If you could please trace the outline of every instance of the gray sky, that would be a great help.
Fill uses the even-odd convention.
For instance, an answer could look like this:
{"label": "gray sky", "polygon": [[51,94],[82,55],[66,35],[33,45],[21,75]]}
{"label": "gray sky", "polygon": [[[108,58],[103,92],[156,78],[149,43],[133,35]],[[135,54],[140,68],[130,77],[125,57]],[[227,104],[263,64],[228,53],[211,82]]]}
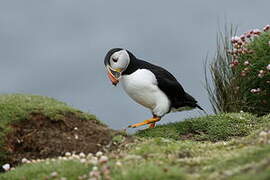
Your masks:
{"label": "gray sky", "polygon": [[[110,48],[117,47],[127,48],[138,57],[162,66],[169,70],[179,81],[184,86],[185,90],[194,96],[207,111],[211,109],[207,94],[204,88],[203,62],[207,54],[214,55],[216,45],[216,33],[226,22],[234,24],[239,26],[239,32],[247,31],[253,28],[260,28],[269,23],[269,14],[270,0],[257,1],[245,0],[228,0],[224,1],[216,0],[173,0],[167,1],[147,0],[138,0],[134,1],[122,0],[107,1],[103,0],[28,0],[0,0],[0,80],[1,84],[0,93],[27,93],[44,95],[56,98],[84,111],[95,114],[104,122],[113,128],[119,129],[151,117],[149,110],[137,104],[126,95],[120,86],[116,88],[112,86],[106,75],[103,60],[106,53]],[[187,112],[173,113],[164,117],[161,123],[165,123],[199,115],[198,111],[189,111]]]}

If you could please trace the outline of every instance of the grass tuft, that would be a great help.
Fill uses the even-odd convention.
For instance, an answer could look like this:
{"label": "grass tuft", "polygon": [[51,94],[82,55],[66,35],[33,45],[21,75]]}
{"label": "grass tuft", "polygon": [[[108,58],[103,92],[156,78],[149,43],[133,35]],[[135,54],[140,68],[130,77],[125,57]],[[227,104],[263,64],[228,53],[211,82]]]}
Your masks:
{"label": "grass tuft", "polygon": [[[234,101],[239,98],[234,96],[231,91],[232,83],[232,79],[234,75],[230,65],[233,60],[232,56],[228,52],[228,50],[232,49],[231,40],[230,42],[231,38],[236,34],[237,28],[232,25],[229,27],[225,25],[225,33],[219,32],[217,38],[216,47],[217,45],[216,53],[212,61],[209,66],[206,61],[204,68],[205,72],[205,76],[206,88],[214,113],[231,112],[238,112],[241,110],[235,108]],[[209,67],[211,81],[207,73]]]}
{"label": "grass tuft", "polygon": [[223,140],[228,140],[234,137],[239,137],[248,135],[253,130],[259,127],[269,119],[259,119],[251,114],[245,113],[225,113],[223,114],[215,115],[211,115],[203,117],[189,119],[181,122],[171,123],[164,125],[158,126],[155,128],[142,130],[137,132],[135,136],[144,137],[156,137],[171,138],[176,140],[183,139],[190,139],[200,141],[214,141],[212,142]]}

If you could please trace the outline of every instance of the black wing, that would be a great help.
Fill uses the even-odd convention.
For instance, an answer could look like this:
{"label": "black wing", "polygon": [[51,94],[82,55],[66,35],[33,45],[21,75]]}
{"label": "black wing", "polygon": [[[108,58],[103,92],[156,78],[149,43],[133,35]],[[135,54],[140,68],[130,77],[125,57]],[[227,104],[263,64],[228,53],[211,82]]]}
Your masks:
{"label": "black wing", "polygon": [[181,85],[173,75],[165,69],[161,67],[151,64],[147,62],[143,61],[144,66],[153,73],[155,74],[158,83],[158,87],[167,95],[171,102],[171,106],[175,108],[177,108],[187,106],[194,107],[198,107],[200,108],[197,104],[197,102],[192,96],[187,93],[186,93]]}

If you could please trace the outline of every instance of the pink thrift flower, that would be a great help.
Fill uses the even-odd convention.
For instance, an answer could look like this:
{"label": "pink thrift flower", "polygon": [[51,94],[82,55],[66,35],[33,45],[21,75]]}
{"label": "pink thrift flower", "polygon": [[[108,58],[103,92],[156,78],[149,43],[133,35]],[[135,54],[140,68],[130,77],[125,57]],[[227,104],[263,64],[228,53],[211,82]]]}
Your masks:
{"label": "pink thrift flower", "polygon": [[243,77],[246,76],[246,72],[244,71],[243,71],[239,74]]}
{"label": "pink thrift flower", "polygon": [[264,74],[266,72],[264,70],[260,70],[259,72],[260,74]]}
{"label": "pink thrift flower", "polygon": [[238,65],[239,63],[239,61],[238,60],[234,60],[232,63],[235,65]]}
{"label": "pink thrift flower", "polygon": [[247,71],[251,70],[247,67],[243,69],[245,70],[243,71]]}
{"label": "pink thrift flower", "polygon": [[262,34],[261,33],[261,30],[257,29],[254,29],[253,32],[253,34],[258,35]]}
{"label": "pink thrift flower", "polygon": [[258,93],[262,90],[259,88],[255,89],[251,89],[250,92],[253,93]]}
{"label": "pink thrift flower", "polygon": [[260,78],[261,78],[265,75],[260,73],[259,73],[258,76]]}
{"label": "pink thrift flower", "polygon": [[234,43],[235,43],[241,40],[240,37],[236,36],[235,36],[231,38],[231,42]]}
{"label": "pink thrift flower", "polygon": [[263,29],[264,32],[268,31],[269,29],[270,31],[270,25],[266,25]]}
{"label": "pink thrift flower", "polygon": [[270,71],[270,65],[269,63],[266,67],[266,69]]}
{"label": "pink thrift flower", "polygon": [[257,92],[256,89],[251,89],[250,92],[252,93],[256,93]]}
{"label": "pink thrift flower", "polygon": [[250,62],[249,61],[245,61],[244,64],[245,66],[246,64],[246,66],[250,64]]}
{"label": "pink thrift flower", "polygon": [[241,35],[240,38],[242,41],[245,41],[245,35]]}
{"label": "pink thrift flower", "polygon": [[229,66],[232,68],[236,66],[232,63],[231,62]]}
{"label": "pink thrift flower", "polygon": [[248,32],[245,34],[247,38],[251,38],[252,32]]}

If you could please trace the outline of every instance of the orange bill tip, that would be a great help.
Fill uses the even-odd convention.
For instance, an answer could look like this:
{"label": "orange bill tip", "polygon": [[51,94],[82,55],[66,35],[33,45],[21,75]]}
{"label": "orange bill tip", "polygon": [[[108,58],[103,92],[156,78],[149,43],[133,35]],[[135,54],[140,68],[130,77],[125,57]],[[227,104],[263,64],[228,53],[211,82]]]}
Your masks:
{"label": "orange bill tip", "polygon": [[108,76],[112,83],[112,84],[116,86],[118,84],[119,80],[118,80],[109,72],[108,71]]}

